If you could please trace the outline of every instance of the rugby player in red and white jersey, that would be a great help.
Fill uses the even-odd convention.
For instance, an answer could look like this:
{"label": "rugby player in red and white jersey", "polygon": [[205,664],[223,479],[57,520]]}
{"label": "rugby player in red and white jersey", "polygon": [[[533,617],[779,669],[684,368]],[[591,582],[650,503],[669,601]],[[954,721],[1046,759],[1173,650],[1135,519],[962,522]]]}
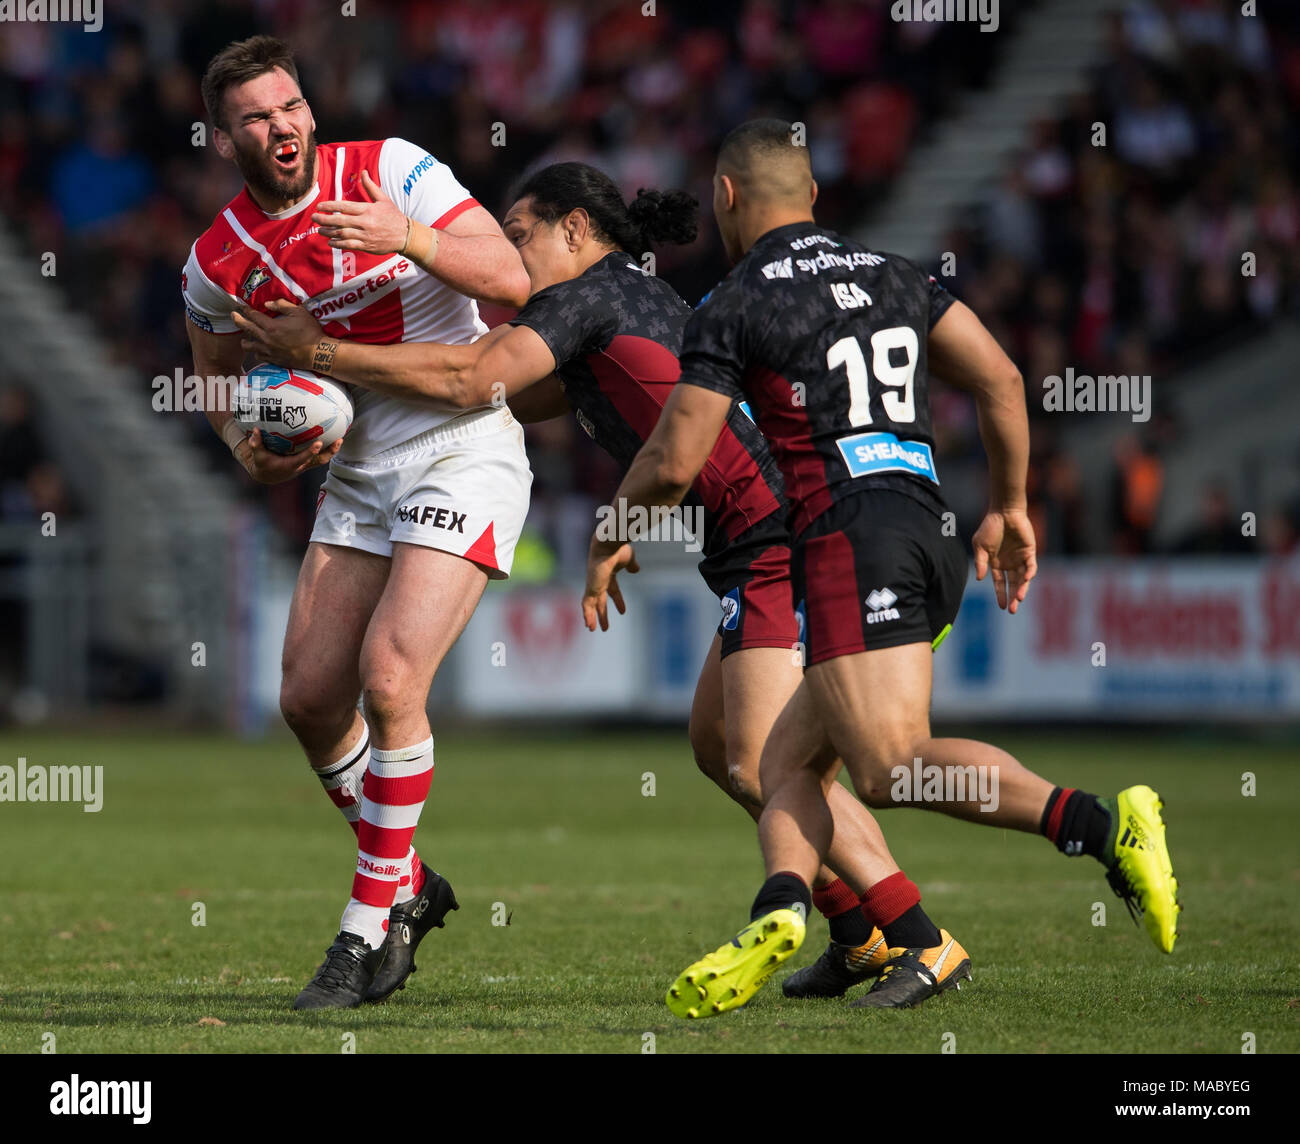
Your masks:
{"label": "rugby player in red and white jersey", "polygon": [[[290,479],[312,466],[330,465],[293,599],[283,653],[282,711],[329,796],[357,833],[357,870],[337,938],[294,1008],[350,1007],[391,995],[414,969],[415,945],[456,903],[450,885],[419,859],[411,843],[433,772],[433,742],[425,708],[434,672],[470,617],[489,578],[507,577],[528,503],[531,478],[520,427],[507,408],[488,406],[466,411],[354,390],[355,422],[343,442],[282,458],[267,451],[256,432],[246,436],[226,409],[209,410],[209,420],[251,476],[267,484]],[[259,36],[229,45],[210,62],[201,86],[217,152],[239,168],[246,186],[194,244],[182,280],[195,373],[203,378],[238,375],[244,360],[233,312],[239,305],[259,310],[275,298],[304,304],[336,335],[376,344],[411,340],[465,343],[486,332],[473,298],[518,307],[530,292],[522,261],[497,224],[442,163],[403,139],[318,145],[290,50],[273,37]],[[380,188],[408,218],[398,254],[373,255],[347,246],[347,211],[365,212]]]}

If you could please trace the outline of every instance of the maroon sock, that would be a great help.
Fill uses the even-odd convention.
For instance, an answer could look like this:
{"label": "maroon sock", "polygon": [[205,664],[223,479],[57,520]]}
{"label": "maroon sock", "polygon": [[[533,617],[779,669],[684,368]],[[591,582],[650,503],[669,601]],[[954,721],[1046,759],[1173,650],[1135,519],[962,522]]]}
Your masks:
{"label": "maroon sock", "polygon": [[890,948],[931,948],[940,942],[939,931],[921,908],[919,889],[901,870],[870,887],[862,897],[861,912],[869,922],[881,930]]}
{"label": "maroon sock", "polygon": [[813,891],[813,904],[828,920],[831,940],[844,945],[857,946],[866,942],[870,937],[871,925],[862,914],[860,907],[860,898],[840,879],[838,878],[827,886]]}

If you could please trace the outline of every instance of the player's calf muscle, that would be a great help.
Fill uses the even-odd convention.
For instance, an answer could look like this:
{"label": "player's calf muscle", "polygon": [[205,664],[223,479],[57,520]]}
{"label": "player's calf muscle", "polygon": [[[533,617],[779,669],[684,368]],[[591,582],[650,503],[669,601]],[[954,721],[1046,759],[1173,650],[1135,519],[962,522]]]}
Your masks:
{"label": "player's calf muscle", "polygon": [[368,627],[360,658],[360,674],[366,714],[378,746],[393,750],[420,741],[429,734],[425,707],[433,678],[445,655],[460,636],[486,586],[487,574],[473,563],[439,550],[406,544],[395,544],[393,567],[383,595]]}

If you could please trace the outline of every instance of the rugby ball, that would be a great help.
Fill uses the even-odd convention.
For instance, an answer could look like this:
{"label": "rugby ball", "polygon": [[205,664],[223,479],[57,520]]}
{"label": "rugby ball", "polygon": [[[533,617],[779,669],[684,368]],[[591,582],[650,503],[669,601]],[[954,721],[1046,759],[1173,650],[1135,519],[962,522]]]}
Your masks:
{"label": "rugby ball", "polygon": [[341,383],[307,370],[286,368],[268,363],[256,365],[242,380],[236,394],[234,413],[237,423],[247,431],[260,430],[263,444],[269,451],[282,455],[297,453],[318,441],[327,447],[346,434],[352,423],[354,412],[347,390]]}

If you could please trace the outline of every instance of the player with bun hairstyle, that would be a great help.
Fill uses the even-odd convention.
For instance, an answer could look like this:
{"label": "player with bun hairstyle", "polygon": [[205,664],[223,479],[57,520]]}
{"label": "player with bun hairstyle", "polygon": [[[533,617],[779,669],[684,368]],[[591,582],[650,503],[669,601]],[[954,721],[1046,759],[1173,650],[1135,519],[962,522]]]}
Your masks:
{"label": "player with bun hairstyle", "polygon": [[[322,349],[333,355],[332,376],[380,393],[462,407],[506,399],[519,419],[533,422],[573,411],[585,430],[625,468],[651,433],[679,377],[678,353],[692,310],[665,282],[643,271],[638,260],[657,243],[690,243],[697,233],[697,201],[684,191],[643,190],[627,205],[611,178],[584,163],[568,162],[545,167],[523,180],[502,225],[528,270],[532,293],[519,315],[469,346],[417,343],[377,346],[328,339],[306,310],[281,304],[275,321],[252,313],[241,319],[247,347],[285,366],[308,362]],[[690,738],[699,768],[757,820],[762,808],[757,763],[776,716],[802,678],[801,637],[792,603],[783,481],[762,436],[741,406],[733,406],[685,503],[704,508],[702,576],[723,606],[723,618],[698,681],[690,722]],[[916,928],[931,927],[915,887],[895,864],[869,811],[836,783],[827,793],[835,819],[834,841],[814,901],[830,921],[835,960],[802,995],[837,995],[880,971],[887,946],[909,942]],[[593,596],[583,601],[588,628],[608,627],[607,608]],[[364,227],[339,240],[378,253]],[[620,612],[624,603],[615,582],[610,592]]]}
{"label": "player with bun hairstyle", "polygon": [[[713,216],[734,269],[696,312],[684,336],[680,378],[653,433],[628,469],[617,495],[643,511],[674,505],[709,463],[718,431],[741,400],[749,402],[785,478],[792,540],[791,579],[806,634],[808,668],[763,749],[760,770],[766,801],[757,830],[768,876],[752,903],[749,924],[680,974],[665,998],[672,1013],[687,1018],[708,1017],[743,1006],[803,940],[807,911],[838,828],[826,800],[842,762],[862,800],[876,809],[904,802],[988,826],[1042,834],[1065,856],[1091,856],[1161,951],[1173,952],[1180,909],[1158,792],[1138,784],[1107,798],[1051,783],[994,745],[931,735],[932,653],[952,627],[967,579],[967,559],[939,487],[928,398],[929,372],[973,395],[989,469],[990,507],[972,539],[977,580],[990,574],[998,607],[1016,613],[1037,571],[1036,544],[1025,505],[1029,433],[1022,376],[977,317],[919,266],[817,225],[812,214],[817,195],[808,149],[787,121],[759,118],[736,127],[721,144],[714,175]],[[950,933],[937,931],[893,946],[875,985],[855,1007],[912,1007],[969,978],[970,958]],[[990,775],[997,798],[985,800],[963,781],[918,799],[897,796],[898,769],[926,764],[953,774]],[[590,546],[587,592],[603,595],[632,553],[597,534]]]}

